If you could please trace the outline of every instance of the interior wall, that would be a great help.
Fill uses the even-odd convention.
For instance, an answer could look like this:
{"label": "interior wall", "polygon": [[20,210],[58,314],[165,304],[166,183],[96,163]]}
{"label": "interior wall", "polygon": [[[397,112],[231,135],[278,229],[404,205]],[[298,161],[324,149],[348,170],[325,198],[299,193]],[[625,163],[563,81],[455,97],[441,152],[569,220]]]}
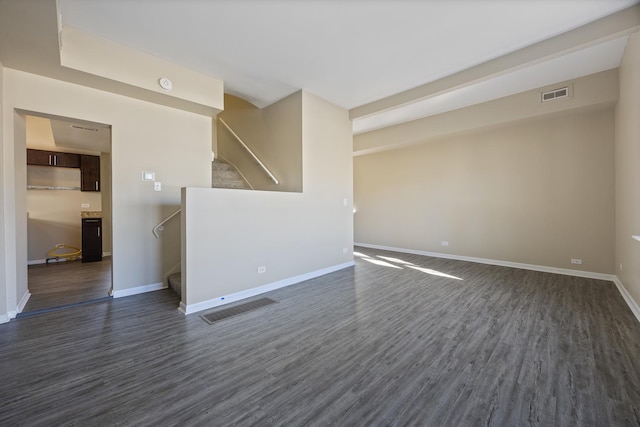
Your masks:
{"label": "interior wall", "polygon": [[[15,224],[11,233],[7,233],[10,241],[13,245],[12,264],[15,268],[15,288],[8,288],[9,297],[16,301],[16,303],[10,303],[10,316],[14,317],[16,313],[21,311],[29,297],[27,263],[26,257],[28,249],[26,235],[27,237],[26,216],[27,209],[26,196],[26,117],[17,111],[12,110],[13,127],[6,126],[5,131],[13,131],[13,137],[5,137],[4,142],[8,144],[13,141],[13,151],[12,155],[14,168],[22,173],[13,173],[13,201],[11,205],[14,209],[10,220],[7,225]],[[11,104],[7,102],[7,108]]]}
{"label": "interior wall", "polygon": [[[489,130],[427,141],[420,145],[354,158],[355,206],[355,242],[560,268],[567,268],[602,273],[613,273],[614,219],[614,120],[612,107],[595,111],[583,110],[572,114],[517,123]],[[583,259],[583,265],[571,264],[571,258]]]}
{"label": "interior wall", "polygon": [[[8,289],[26,290],[26,268],[27,260],[26,239],[16,237],[26,235],[26,138],[21,139],[19,126],[20,115],[13,111],[29,111],[108,124],[112,125],[112,174],[113,280],[115,293],[136,292],[136,288],[150,285],[159,287],[163,281],[163,252],[180,243],[155,239],[151,231],[154,225],[160,222],[168,210],[177,208],[180,204],[180,188],[184,186],[209,187],[211,180],[210,158],[211,142],[211,117],[204,116],[73,84],[5,68],[4,77],[3,153],[10,153],[12,160],[3,159],[2,189],[15,195],[15,202],[9,198],[8,205],[15,216],[4,223],[5,238],[9,245],[16,245],[16,258],[10,267],[14,273],[24,271],[24,277],[11,278],[11,271],[7,276],[9,280],[1,285]],[[142,171],[155,171],[157,181],[162,182],[162,192],[153,191],[153,182],[141,180]],[[9,309],[16,306],[22,295],[8,295]],[[7,230],[17,230],[17,235],[10,235]]]}
{"label": "interior wall", "polygon": [[[352,133],[347,111],[307,93],[302,93],[302,129],[304,193],[186,188],[183,197],[183,235],[185,239],[182,271],[184,284],[182,298],[187,312],[195,306],[276,282],[324,269],[343,266],[353,261],[352,166]],[[267,268],[263,274],[256,273],[259,266]],[[211,220],[213,211],[215,220]]]}
{"label": "interior wall", "polygon": [[616,182],[616,271],[618,277],[635,302],[636,306],[640,306],[640,242],[632,239],[631,235],[640,235],[640,111],[640,33],[634,33],[629,38],[619,71],[620,75],[620,98],[616,108],[616,137],[615,150],[616,172],[615,178]]}
{"label": "interior wall", "polygon": [[[7,302],[7,275],[5,265],[5,246],[7,242],[5,238],[5,211],[8,207],[5,195],[4,186],[0,185],[0,282],[6,283],[4,285],[0,284],[0,324],[9,321]],[[3,153],[0,157],[0,182],[5,182],[4,178],[6,158],[7,154],[5,150],[5,145],[3,141],[4,132],[3,130],[4,124],[2,118],[4,116],[3,112],[4,98],[3,82],[4,68],[0,61],[0,153]]]}
{"label": "interior wall", "polygon": [[276,191],[284,191],[299,192],[303,191],[302,158],[302,90],[287,97],[262,109],[262,114],[265,127],[265,138],[256,141],[255,150],[261,160],[274,168],[272,171],[280,182],[277,186],[270,179],[268,189]]}
{"label": "interior wall", "polygon": [[218,150],[221,157],[235,165],[253,187],[257,190],[301,192],[302,188],[302,143],[301,114],[302,92],[299,91],[263,109],[259,109],[246,101],[231,95],[225,95],[225,111],[218,115],[232,128],[280,182],[276,185],[258,164],[223,125],[218,125]]}

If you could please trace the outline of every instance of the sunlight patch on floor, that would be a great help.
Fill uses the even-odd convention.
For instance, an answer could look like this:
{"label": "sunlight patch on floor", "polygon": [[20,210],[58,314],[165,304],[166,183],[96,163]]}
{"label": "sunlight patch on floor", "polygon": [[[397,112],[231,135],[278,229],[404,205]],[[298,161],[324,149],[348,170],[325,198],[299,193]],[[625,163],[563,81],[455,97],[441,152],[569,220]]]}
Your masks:
{"label": "sunlight patch on floor", "polygon": [[356,251],[353,252],[354,256],[356,256],[362,258],[369,258],[371,257],[367,255]]}
{"label": "sunlight patch on floor", "polygon": [[403,268],[384,261],[370,258],[363,258],[363,260],[371,263],[374,264],[387,267],[398,269],[402,269]]}
{"label": "sunlight patch on floor", "polygon": [[394,262],[399,264],[408,265],[416,265],[398,258],[383,256],[379,255],[376,257],[381,258],[387,261]]}
{"label": "sunlight patch on floor", "polygon": [[435,270],[415,265],[415,264],[396,257],[392,257],[379,255],[375,257],[381,259],[375,259],[370,256],[354,250],[354,256],[361,258],[363,260],[376,265],[393,268],[400,269],[404,267],[410,268],[423,273],[446,278],[458,280],[463,280],[465,279]]}

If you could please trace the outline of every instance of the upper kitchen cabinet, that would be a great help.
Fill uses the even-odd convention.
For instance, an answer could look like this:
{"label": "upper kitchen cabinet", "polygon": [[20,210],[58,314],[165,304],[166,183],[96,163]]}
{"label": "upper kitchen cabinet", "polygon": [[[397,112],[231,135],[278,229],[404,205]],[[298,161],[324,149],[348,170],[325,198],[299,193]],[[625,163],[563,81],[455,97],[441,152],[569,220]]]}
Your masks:
{"label": "upper kitchen cabinet", "polygon": [[81,166],[80,155],[71,153],[66,153],[42,150],[27,149],[27,165],[48,166],[52,166],[72,168],[78,168]]}
{"label": "upper kitchen cabinet", "polygon": [[81,155],[80,161],[81,177],[81,191],[100,191],[100,156],[85,155]]}

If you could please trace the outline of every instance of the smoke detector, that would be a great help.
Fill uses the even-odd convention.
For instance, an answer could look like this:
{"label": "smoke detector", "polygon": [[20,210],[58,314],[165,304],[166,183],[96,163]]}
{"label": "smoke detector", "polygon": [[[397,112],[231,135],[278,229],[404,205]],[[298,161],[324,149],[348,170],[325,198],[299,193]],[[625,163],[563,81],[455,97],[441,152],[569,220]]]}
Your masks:
{"label": "smoke detector", "polygon": [[159,79],[158,82],[160,86],[163,90],[170,91],[172,88],[172,83],[170,79],[165,77],[163,77]]}

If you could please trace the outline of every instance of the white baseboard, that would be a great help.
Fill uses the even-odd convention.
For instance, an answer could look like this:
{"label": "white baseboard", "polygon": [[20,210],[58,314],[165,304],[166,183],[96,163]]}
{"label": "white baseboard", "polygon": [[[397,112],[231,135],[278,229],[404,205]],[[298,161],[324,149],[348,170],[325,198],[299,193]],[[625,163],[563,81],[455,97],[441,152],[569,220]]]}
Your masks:
{"label": "white baseboard", "polygon": [[0,324],[6,323],[10,321],[10,319],[8,315],[0,315]]}
{"label": "white baseboard", "polygon": [[186,305],[181,301],[179,310],[185,314],[190,314],[234,302],[248,298],[281,288],[295,284],[331,273],[340,270],[350,267],[355,265],[354,260],[346,263],[340,264],[278,281],[257,287],[197,303]]}
{"label": "white baseboard", "polygon": [[165,284],[161,282],[158,283],[150,284],[137,287],[124,289],[120,290],[113,290],[113,298],[119,298],[138,294],[145,293],[155,291],[163,289],[167,289],[166,288]]}
{"label": "white baseboard", "polygon": [[17,313],[21,313],[26,305],[31,295],[29,291],[27,291],[20,300],[17,307]]}
{"label": "white baseboard", "polygon": [[[46,259],[41,259],[37,260],[29,260],[26,265],[33,265],[46,264]],[[49,262],[50,263],[68,262],[70,260],[66,258],[61,258],[59,259],[50,259]],[[76,258],[81,260],[81,257]]]}
{"label": "white baseboard", "polygon": [[628,292],[623,284],[616,275],[613,281],[627,304],[636,318],[640,323],[640,308]]}
{"label": "white baseboard", "polygon": [[404,253],[441,258],[465,261],[486,264],[515,268],[566,275],[602,280],[613,281],[616,276],[611,274],[584,271],[528,264],[490,259],[472,257],[449,254],[416,250],[386,246],[361,243],[354,243],[354,246]]}
{"label": "white baseboard", "polygon": [[[46,264],[48,260],[44,259],[39,259],[35,260],[29,260],[26,265],[31,265]],[[49,263],[67,262],[70,261],[68,258],[61,258],[57,259],[53,258],[49,258]],[[104,252],[102,257],[107,257],[112,255],[112,253],[110,252]],[[79,256],[75,258],[73,259],[75,260],[79,260],[83,257]]]}

